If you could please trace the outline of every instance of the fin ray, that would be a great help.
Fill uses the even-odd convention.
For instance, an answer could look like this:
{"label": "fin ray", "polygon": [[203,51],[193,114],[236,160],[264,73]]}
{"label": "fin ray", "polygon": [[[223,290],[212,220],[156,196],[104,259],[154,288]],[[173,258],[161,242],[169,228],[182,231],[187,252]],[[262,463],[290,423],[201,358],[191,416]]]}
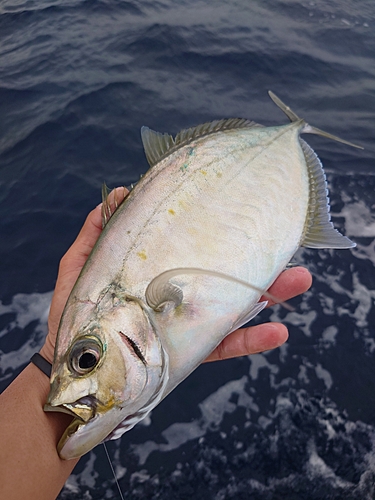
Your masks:
{"label": "fin ray", "polygon": [[102,210],[101,208],[102,216],[102,228],[104,228],[112,214],[111,213],[110,204],[109,206],[108,199],[109,193],[107,185],[104,182],[102,185],[102,193],[101,191],[102,197]]}
{"label": "fin ray", "polygon": [[181,130],[174,139],[169,133],[162,133],[154,131],[144,126],[141,129],[141,135],[144,148],[147,159],[151,167],[173,152],[194,140],[217,132],[238,129],[261,127],[263,126],[250,120],[239,118],[232,118],[228,119],[217,120],[186,129]]}
{"label": "fin ray", "polygon": [[270,97],[277,106],[287,115],[291,122],[295,122],[301,120],[296,113],[293,112],[289,106],[288,106],[279,98],[271,91],[267,91]]}
{"label": "fin ray", "polygon": [[301,137],[299,140],[305,157],[310,179],[310,191],[309,210],[306,221],[306,228],[301,245],[310,248],[336,248],[347,249],[356,246],[351,240],[344,236],[335,229],[331,221],[329,200],[326,179],[321,162],[313,150]]}
{"label": "fin ray", "polygon": [[340,138],[315,127],[313,127],[308,124],[306,124],[302,130],[301,133],[308,133],[318,135],[335,141],[358,149],[364,149],[363,147],[355,144],[346,140]]}
{"label": "fin ray", "polygon": [[117,190],[120,188],[116,188],[110,191],[108,187],[104,182],[102,185],[102,206],[101,210],[102,218],[102,228],[104,228],[112,216],[116,211],[123,200],[128,194],[128,191],[124,186],[123,191],[124,189],[123,195],[119,195],[120,199],[118,198],[118,194]]}
{"label": "fin ray", "polygon": [[176,285],[172,284],[168,281],[158,280],[158,277],[151,281],[147,288],[146,293],[146,299],[147,303],[151,308],[157,312],[163,311],[165,306],[169,302],[173,302],[175,307],[179,306],[183,299],[183,293],[180,287]]}

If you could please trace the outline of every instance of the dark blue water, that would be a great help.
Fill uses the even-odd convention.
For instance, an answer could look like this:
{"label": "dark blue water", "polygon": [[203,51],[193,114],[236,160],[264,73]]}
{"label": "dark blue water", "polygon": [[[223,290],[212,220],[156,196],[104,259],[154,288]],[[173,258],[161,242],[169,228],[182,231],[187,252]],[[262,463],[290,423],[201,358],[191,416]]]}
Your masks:
{"label": "dark blue water", "polygon": [[[375,499],[375,271],[375,190],[374,145],[375,87],[375,5],[372,0],[262,1],[191,1],[3,0],[0,9],[0,388],[7,386],[43,342],[50,299],[59,260],[74,239],[89,210],[100,202],[101,182],[114,186],[133,182],[148,168],[139,135],[141,125],[173,133],[204,121],[237,115],[268,125],[285,123],[285,118],[269,99],[266,90],[271,89],[312,124],[365,147],[365,152],[314,137],[305,137],[322,159],[328,175],[334,224],[357,243],[357,248],[341,252],[302,250],[296,258],[314,273],[313,289],[294,301],[296,312],[276,309],[262,313],[259,321],[282,319],[291,331],[288,344],[270,353],[202,366],[152,412],[150,419],[108,446],[126,499],[189,499],[193,498],[270,500],[333,499]],[[118,498],[103,450],[99,447],[82,459],[58,498],[65,499]]]}

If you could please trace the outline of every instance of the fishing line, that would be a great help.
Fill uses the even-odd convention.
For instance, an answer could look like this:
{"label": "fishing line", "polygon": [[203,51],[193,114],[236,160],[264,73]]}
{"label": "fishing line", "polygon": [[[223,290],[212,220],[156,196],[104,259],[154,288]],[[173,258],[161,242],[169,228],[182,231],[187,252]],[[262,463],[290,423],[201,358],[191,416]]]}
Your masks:
{"label": "fishing line", "polygon": [[102,443],[107,457],[110,467],[116,483],[121,499],[121,500],[125,500],[123,495],[118,481],[116,475],[115,471],[106,446],[105,442]]}

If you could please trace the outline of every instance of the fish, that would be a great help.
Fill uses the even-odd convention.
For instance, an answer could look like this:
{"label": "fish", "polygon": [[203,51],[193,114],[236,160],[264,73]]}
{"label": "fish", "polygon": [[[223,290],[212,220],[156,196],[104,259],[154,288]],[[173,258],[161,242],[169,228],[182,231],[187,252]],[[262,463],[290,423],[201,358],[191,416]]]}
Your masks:
{"label": "fish", "polygon": [[299,247],[349,249],[356,245],[336,230],[331,221],[326,179],[321,162],[313,150],[299,135],[306,133],[318,134],[352,146],[357,146],[314,127],[299,117],[274,94],[269,92],[271,98],[289,118],[289,124],[266,127],[249,120],[238,118],[218,120],[183,130],[176,136],[142,127],[141,135],[149,169],[113,213],[110,209],[107,188],[103,192],[103,230],[72,290],[62,315],[58,333],[45,411],[62,411],[74,417],[58,443],[58,453],[63,460],[80,457],[105,440],[116,439],[139,422],[205,359],[227,335],[250,321],[266,306],[267,301],[258,301],[286,267]]}

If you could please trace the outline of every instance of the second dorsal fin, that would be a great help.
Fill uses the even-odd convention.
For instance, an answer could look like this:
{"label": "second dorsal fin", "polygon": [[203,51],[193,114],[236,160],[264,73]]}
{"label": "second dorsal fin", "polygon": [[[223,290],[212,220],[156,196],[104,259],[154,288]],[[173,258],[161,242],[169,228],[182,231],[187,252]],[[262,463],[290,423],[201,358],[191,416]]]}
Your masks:
{"label": "second dorsal fin", "polygon": [[346,249],[356,246],[351,240],[344,236],[335,229],[330,219],[330,208],[326,180],[322,165],[319,159],[313,150],[305,141],[300,138],[299,140],[304,154],[309,176],[310,186],[310,195],[308,212],[306,222],[306,228],[301,245],[310,248],[337,248]]}
{"label": "second dorsal fin", "polygon": [[193,140],[207,135],[222,131],[258,127],[263,126],[247,119],[235,118],[223,119],[205,123],[198,126],[182,130],[174,137],[167,133],[162,133],[154,131],[144,126],[141,129],[142,140],[147,159],[151,167],[180,147],[184,146]]}

